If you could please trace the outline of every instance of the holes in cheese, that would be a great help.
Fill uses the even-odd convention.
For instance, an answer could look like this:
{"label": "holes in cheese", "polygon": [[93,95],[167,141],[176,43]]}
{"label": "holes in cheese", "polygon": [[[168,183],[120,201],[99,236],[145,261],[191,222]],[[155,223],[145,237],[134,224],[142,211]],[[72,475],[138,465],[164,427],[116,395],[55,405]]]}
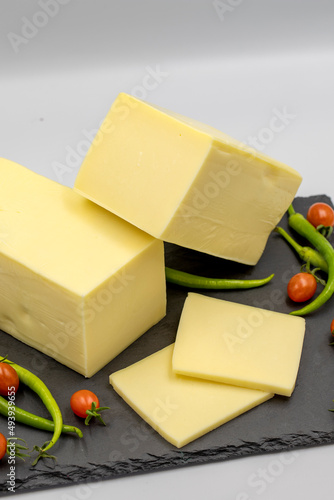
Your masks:
{"label": "holes in cheese", "polygon": [[173,368],[176,373],[272,392],[290,397],[294,389],[300,361],[305,331],[305,319],[210,297],[194,293],[189,293],[184,305],[177,333],[173,358]]}
{"label": "holes in cheese", "polygon": [[196,121],[147,103],[127,94],[119,94],[101,126],[79,171],[74,188],[83,195],[157,238],[206,253],[251,265],[256,264],[261,256],[270,233],[277,224],[292,201],[301,182],[301,176],[293,169],[258,152],[215,129]]}
{"label": "holes in cheese", "polygon": [[274,396],[271,393],[212,382],[178,375],[173,372],[172,367],[173,344],[124,369],[110,375],[110,383],[119,395],[148,423],[162,436],[175,446],[179,448],[267,400]]}
{"label": "holes in cheese", "polygon": [[163,247],[162,243],[79,195],[69,188],[56,183],[10,161],[0,159],[0,328],[89,378],[165,315],[166,294]]}

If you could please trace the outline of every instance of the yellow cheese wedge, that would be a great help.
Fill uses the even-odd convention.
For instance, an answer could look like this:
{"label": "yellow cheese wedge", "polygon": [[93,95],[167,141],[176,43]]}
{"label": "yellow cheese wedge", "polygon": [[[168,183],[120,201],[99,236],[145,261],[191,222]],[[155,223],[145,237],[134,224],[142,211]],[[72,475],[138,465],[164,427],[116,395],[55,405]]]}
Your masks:
{"label": "yellow cheese wedge", "polygon": [[257,263],[265,247],[269,234],[277,224],[292,201],[301,182],[301,176],[293,169],[254,150],[234,139],[211,127],[147,103],[126,94],[120,94],[109,111],[81,167],[75,182],[75,189],[83,195],[157,238],[206,253],[252,265]]}
{"label": "yellow cheese wedge", "polygon": [[274,396],[270,393],[243,388],[176,375],[172,370],[172,357],[174,343],[148,357],[124,369],[110,375],[110,382],[118,394],[148,423],[162,436],[175,446],[179,448],[267,400]]}
{"label": "yellow cheese wedge", "polygon": [[194,293],[189,293],[184,305],[177,333],[173,358],[173,370],[177,373],[255,389],[259,389],[290,397],[294,389],[300,362],[305,330],[305,319],[280,313],[209,297]]}
{"label": "yellow cheese wedge", "polygon": [[69,188],[52,181],[8,160],[0,159],[0,328],[18,339],[43,352],[87,377],[91,376],[165,315],[166,298],[163,247],[162,243],[79,195]]}

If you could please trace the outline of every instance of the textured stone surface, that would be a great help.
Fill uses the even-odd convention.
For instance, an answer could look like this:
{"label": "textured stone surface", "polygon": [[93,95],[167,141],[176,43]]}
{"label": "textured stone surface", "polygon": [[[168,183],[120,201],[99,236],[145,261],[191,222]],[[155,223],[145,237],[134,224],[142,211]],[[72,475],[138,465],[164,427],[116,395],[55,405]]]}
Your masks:
{"label": "textured stone surface", "polygon": [[[334,415],[327,409],[332,408],[334,396],[334,350],[328,345],[331,339],[329,326],[333,315],[333,299],[315,313],[306,318],[306,334],[296,389],[291,398],[277,396],[179,450],[168,443],[156,433],[116,394],[108,383],[108,375],[174,342],[178,323],[187,290],[169,284],[168,289],[168,312],[166,318],[148,332],[92,378],[87,379],[23,344],[0,331],[0,353],[33,371],[48,385],[61,408],[66,423],[79,426],[84,434],[84,439],[64,434],[51,451],[57,456],[57,463],[45,459],[32,468],[28,461],[16,463],[16,491],[20,492],[142,473],[216,461],[256,454],[324,444],[334,442]],[[265,287],[251,290],[199,292],[212,296],[287,313],[296,307],[286,296],[286,282],[300,267],[300,261],[294,252],[278,234],[272,234],[260,262],[254,267],[233,263],[171,245],[166,245],[166,265],[185,271],[215,277],[262,278],[274,272],[276,277]],[[96,422],[87,427],[70,411],[69,402],[71,394],[82,387],[97,392],[101,404],[112,407],[105,415],[106,428]],[[23,385],[17,396],[16,405],[47,418],[49,414],[35,395]],[[15,430],[16,436],[25,438],[30,448],[36,444],[41,445],[51,437],[49,433],[17,424]],[[0,495],[8,495],[6,479],[10,467],[4,458],[0,463]],[[325,196],[308,198],[296,198],[294,207],[305,214],[309,205],[319,199],[330,202]],[[0,417],[0,431],[7,436],[7,423],[5,417]],[[280,225],[287,228],[286,217]]]}

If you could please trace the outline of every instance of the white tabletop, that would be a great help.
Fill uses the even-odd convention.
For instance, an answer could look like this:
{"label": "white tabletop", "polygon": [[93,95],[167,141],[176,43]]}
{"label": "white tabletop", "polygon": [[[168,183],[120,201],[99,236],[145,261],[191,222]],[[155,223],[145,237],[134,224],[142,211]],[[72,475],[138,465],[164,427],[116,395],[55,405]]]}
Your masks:
{"label": "white tabletop", "polygon": [[[114,1],[100,0],[12,0],[1,5],[0,88],[0,156],[15,161],[64,184],[72,186],[90,140],[118,93],[123,91],[209,124],[291,166],[302,174],[303,180],[298,195],[326,194],[333,197],[334,77],[334,3],[326,0],[141,0]],[[280,499],[284,496],[308,499],[332,497],[332,444],[312,449],[252,457],[96,483],[25,494],[23,498],[73,499],[106,498],[166,499],[173,498],[249,500],[259,498]]]}

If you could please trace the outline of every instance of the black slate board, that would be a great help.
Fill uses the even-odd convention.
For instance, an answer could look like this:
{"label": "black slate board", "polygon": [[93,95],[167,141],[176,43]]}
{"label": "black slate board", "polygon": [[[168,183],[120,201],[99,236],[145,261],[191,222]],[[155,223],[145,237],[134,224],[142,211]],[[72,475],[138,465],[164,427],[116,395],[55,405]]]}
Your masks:
{"label": "black slate board", "polygon": [[[90,481],[205,463],[267,452],[273,452],[334,442],[334,415],[328,411],[334,398],[334,352],[331,346],[330,323],[334,316],[332,300],[314,314],[307,316],[306,333],[296,388],[291,398],[277,396],[180,449],[169,444],[146,424],[113,390],[108,382],[109,374],[127,366],[174,342],[180,316],[187,290],[168,284],[168,315],[93,377],[87,379],[0,331],[0,354],[8,354],[9,358],[31,370],[43,379],[60,405],[66,423],[80,427],[84,433],[84,440],[68,435],[61,438],[51,451],[58,457],[56,465],[50,460],[41,461],[33,468],[29,462],[17,461],[15,471],[16,492],[23,492]],[[198,292],[232,301],[287,313],[296,307],[286,296],[286,282],[300,267],[300,262],[295,253],[278,234],[273,233],[258,264],[254,267],[233,263],[166,243],[166,265],[197,274],[215,277],[262,278],[274,272],[276,277],[264,287],[251,290]],[[71,394],[81,388],[87,388],[98,394],[102,405],[110,406],[111,410],[105,413],[106,428],[96,422],[86,428],[81,420],[72,414],[69,404]],[[26,388],[17,394],[16,405],[47,418],[47,412],[37,397]],[[24,438],[31,447],[36,444],[41,445],[51,437],[49,433],[16,424],[16,436]],[[307,198],[297,198],[294,203],[295,209],[305,214],[309,205],[316,201],[332,202],[325,195]],[[7,475],[10,468],[5,457],[0,463],[0,496],[8,494]],[[0,417],[0,431],[7,436],[7,420]],[[286,216],[279,225],[287,228]]]}

